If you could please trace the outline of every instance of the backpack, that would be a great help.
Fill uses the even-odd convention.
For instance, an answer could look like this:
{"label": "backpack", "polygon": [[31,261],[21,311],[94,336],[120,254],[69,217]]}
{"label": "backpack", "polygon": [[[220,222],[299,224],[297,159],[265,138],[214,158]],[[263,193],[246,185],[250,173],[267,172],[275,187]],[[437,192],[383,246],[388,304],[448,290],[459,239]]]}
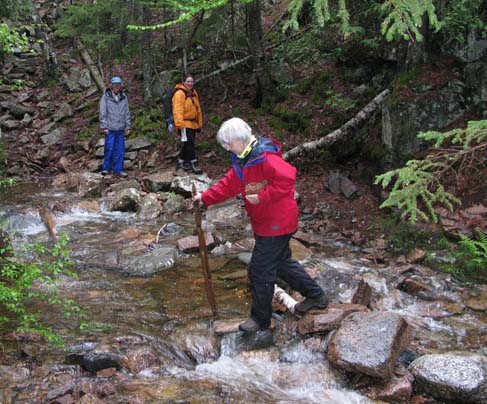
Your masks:
{"label": "backpack", "polygon": [[176,129],[175,124],[174,126],[173,109],[172,100],[175,93],[179,90],[184,91],[186,98],[191,96],[191,94],[184,90],[180,88],[174,87],[167,92],[163,98],[163,104],[164,116],[166,124],[166,128],[168,132],[173,133]]}

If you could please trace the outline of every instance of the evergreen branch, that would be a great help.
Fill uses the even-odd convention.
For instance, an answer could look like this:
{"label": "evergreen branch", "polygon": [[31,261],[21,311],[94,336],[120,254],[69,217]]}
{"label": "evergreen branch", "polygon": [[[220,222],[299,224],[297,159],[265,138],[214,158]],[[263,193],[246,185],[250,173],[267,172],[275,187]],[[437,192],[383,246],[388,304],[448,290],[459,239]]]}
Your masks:
{"label": "evergreen branch", "polygon": [[[418,133],[418,137],[434,143],[432,147],[434,152],[422,160],[409,160],[403,168],[392,170],[376,177],[374,184],[381,184],[384,189],[392,184],[392,189],[390,195],[380,206],[381,208],[396,207],[403,211],[401,217],[409,217],[410,222],[415,223],[419,216],[426,221],[430,218],[436,223],[438,219],[434,209],[435,205],[442,205],[452,212],[455,204],[460,204],[460,200],[445,190],[442,182],[449,171],[457,174],[457,181],[468,172],[479,169],[486,161],[477,156],[487,154],[487,121],[470,121],[465,129],[454,129],[445,133],[431,131]],[[439,148],[446,143],[451,145],[447,147]],[[418,203],[425,207],[425,211],[419,207]]]}

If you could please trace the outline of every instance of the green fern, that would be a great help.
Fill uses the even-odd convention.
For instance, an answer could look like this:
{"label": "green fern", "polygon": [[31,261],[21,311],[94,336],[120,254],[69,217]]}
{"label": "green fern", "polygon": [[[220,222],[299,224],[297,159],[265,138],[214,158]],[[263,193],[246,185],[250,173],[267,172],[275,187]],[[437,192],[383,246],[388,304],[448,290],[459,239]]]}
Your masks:
{"label": "green fern", "polygon": [[487,235],[478,230],[476,232],[477,239],[473,239],[461,234],[459,243],[460,249],[457,256],[461,261],[466,270],[474,270],[487,271]]}

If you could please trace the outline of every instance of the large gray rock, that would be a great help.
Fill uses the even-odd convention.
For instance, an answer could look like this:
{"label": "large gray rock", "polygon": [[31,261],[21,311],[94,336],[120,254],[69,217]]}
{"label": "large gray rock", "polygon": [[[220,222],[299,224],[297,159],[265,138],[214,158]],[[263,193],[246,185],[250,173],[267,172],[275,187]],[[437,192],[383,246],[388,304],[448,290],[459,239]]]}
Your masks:
{"label": "large gray rock", "polygon": [[14,102],[4,101],[5,102],[0,102],[0,107],[3,109],[7,110],[13,116],[18,119],[22,119],[26,113],[30,115],[33,115],[34,111],[33,109]]}
{"label": "large gray rock", "polygon": [[173,179],[170,187],[174,192],[189,196],[192,194],[192,185],[194,184],[197,192],[202,192],[208,189],[210,185],[211,181],[205,173],[201,175],[193,176],[177,176]]}
{"label": "large gray rock", "polygon": [[130,257],[124,257],[121,261],[120,265],[124,273],[136,276],[150,276],[158,272],[171,267],[175,264],[177,257],[177,249],[172,246],[162,246],[142,255]]}
{"label": "large gray rock", "polygon": [[458,403],[487,403],[487,361],[485,357],[466,353],[464,355],[448,354],[437,354],[425,355],[415,360],[410,364],[409,369],[415,378],[415,383],[419,389],[441,400],[446,400]]}
{"label": "large gray rock", "polygon": [[426,84],[421,85],[411,82],[410,86],[415,93],[414,100],[401,100],[399,94],[393,93],[387,98],[382,111],[382,142],[389,151],[391,160],[395,162],[402,162],[413,157],[419,151],[427,148],[427,143],[417,137],[418,132],[432,130],[441,131],[465,114],[465,101],[464,96],[465,84],[456,80],[453,80],[440,89],[430,87]]}
{"label": "large gray rock", "polygon": [[149,175],[143,178],[143,182],[147,189],[153,192],[164,191],[168,191],[174,176],[171,171],[165,171],[163,172],[157,173]]}
{"label": "large gray rock", "polygon": [[137,212],[137,218],[141,220],[152,220],[156,218],[161,214],[162,210],[161,204],[158,200],[157,195],[152,193],[145,196],[142,200],[140,204],[139,208]]}
{"label": "large gray rock", "polygon": [[126,211],[136,212],[139,208],[142,198],[139,191],[134,188],[128,188],[120,191],[116,193],[114,197],[111,209],[113,211],[117,211],[128,212]]}
{"label": "large gray rock", "polygon": [[242,207],[240,202],[235,199],[232,199],[224,203],[208,207],[206,214],[206,220],[207,222],[216,226],[228,227],[229,226],[237,227],[241,227],[244,220],[246,224],[248,221],[245,213]]}
{"label": "large gray rock", "polygon": [[360,373],[384,379],[391,377],[401,352],[408,346],[412,337],[412,329],[402,316],[395,313],[383,312],[374,312],[372,313],[353,313],[343,321],[341,326],[330,341],[327,352],[327,359],[335,366],[354,373]]}
{"label": "large gray rock", "polygon": [[104,178],[100,174],[94,173],[83,173],[79,175],[78,190],[78,195],[86,197],[100,197],[105,187]]}

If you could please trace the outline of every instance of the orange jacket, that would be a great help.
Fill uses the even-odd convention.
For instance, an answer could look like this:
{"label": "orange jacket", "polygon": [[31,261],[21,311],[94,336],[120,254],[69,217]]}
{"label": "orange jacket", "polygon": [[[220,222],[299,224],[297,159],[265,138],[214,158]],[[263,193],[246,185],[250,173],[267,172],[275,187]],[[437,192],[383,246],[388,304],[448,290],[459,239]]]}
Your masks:
{"label": "orange jacket", "polygon": [[172,101],[174,122],[177,129],[187,128],[196,129],[201,128],[203,122],[201,109],[198,95],[195,89],[192,89],[191,94],[183,84],[177,84],[175,87],[184,91],[175,91]]}

